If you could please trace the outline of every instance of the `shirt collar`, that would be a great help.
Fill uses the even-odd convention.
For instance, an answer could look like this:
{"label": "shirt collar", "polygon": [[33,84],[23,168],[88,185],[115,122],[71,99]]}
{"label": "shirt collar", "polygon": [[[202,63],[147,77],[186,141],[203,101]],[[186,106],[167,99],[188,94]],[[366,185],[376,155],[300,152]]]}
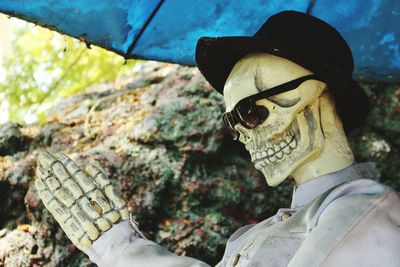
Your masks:
{"label": "shirt collar", "polygon": [[378,179],[380,176],[380,174],[376,167],[374,163],[370,162],[365,163],[361,163],[350,166],[339,171],[320,176],[316,178],[310,180],[295,187],[294,190],[291,208],[295,209],[303,206],[309,203],[318,196],[323,193],[335,186],[348,182],[359,179]]}

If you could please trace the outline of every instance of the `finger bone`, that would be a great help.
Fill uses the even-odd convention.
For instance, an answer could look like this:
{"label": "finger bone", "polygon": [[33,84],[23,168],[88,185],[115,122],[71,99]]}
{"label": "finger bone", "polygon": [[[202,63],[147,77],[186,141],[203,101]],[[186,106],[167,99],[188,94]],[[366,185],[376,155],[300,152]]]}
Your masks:
{"label": "finger bone", "polygon": [[102,213],[108,212],[112,208],[108,201],[107,200],[104,195],[100,190],[96,189],[88,195],[91,200],[101,207],[102,211]]}
{"label": "finger bone", "polygon": [[70,217],[65,223],[66,227],[69,228],[69,232],[73,235],[76,240],[84,234],[84,232],[81,227],[81,226],[78,222],[74,217]]}
{"label": "finger bone", "polygon": [[107,176],[103,171],[103,170],[99,168],[99,167],[92,164],[88,164],[86,167],[86,171],[95,181],[101,188],[105,188],[107,186],[111,184],[111,183]]}
{"label": "finger bone", "polygon": [[79,205],[81,208],[87,215],[90,219],[94,220],[100,217],[100,215],[94,208],[91,203],[88,199],[89,198],[84,197],[78,201]]}
{"label": "finger bone", "polygon": [[69,208],[68,208],[60,203],[55,199],[54,199],[50,201],[49,206],[49,211],[51,212],[58,222],[66,222],[66,221],[71,215]]}
{"label": "finger bone", "polygon": [[74,177],[84,191],[85,193],[89,192],[93,190],[97,187],[93,180],[91,179],[81,171],[78,171]]}
{"label": "finger bone", "polygon": [[53,196],[48,190],[41,190],[43,191],[39,191],[38,194],[44,204],[47,209],[48,209],[50,201],[52,200]]}
{"label": "finger bone", "polygon": [[120,218],[121,218],[119,213],[115,210],[113,210],[109,211],[110,212],[104,214],[103,217],[107,218],[109,220],[113,223],[117,222]]}
{"label": "finger bone", "polygon": [[96,186],[93,180],[88,177],[71,158],[62,153],[57,153],[59,154],[56,154],[57,159],[59,159],[65,167],[68,172],[69,172],[70,176],[74,178],[78,183],[85,193],[86,193],[96,188]]}
{"label": "finger bone", "polygon": [[118,212],[122,215],[121,216],[122,220],[126,220],[129,219],[129,213],[127,208],[126,207],[122,209]]}
{"label": "finger bone", "polygon": [[121,209],[126,206],[126,204],[124,200],[120,197],[120,193],[116,188],[112,186],[108,186],[105,190],[105,193],[108,198],[116,209]]}
{"label": "finger bone", "polygon": [[66,189],[60,188],[54,192],[54,196],[64,205],[69,208],[75,203],[75,199],[71,196],[72,195],[65,190]]}
{"label": "finger bone", "polygon": [[52,176],[50,176],[44,180],[46,184],[50,191],[54,191],[58,189],[61,185],[58,180],[54,177]]}
{"label": "finger bone", "polygon": [[106,231],[110,229],[111,227],[111,223],[110,225],[109,221],[104,218],[98,218],[96,221],[96,223],[101,231],[105,232]]}
{"label": "finger bone", "polygon": [[[79,242],[77,237],[76,237],[72,231],[72,230],[68,225],[64,223],[60,223],[60,225],[63,230],[67,236],[75,246],[76,246],[80,249],[83,250],[83,247],[80,246],[80,242]],[[84,236],[83,234],[82,238]]]}
{"label": "finger bone", "polygon": [[52,169],[52,165],[56,162],[57,162],[57,159],[50,153],[44,150],[43,150],[39,152],[38,158],[39,162],[46,170],[50,170]]}
{"label": "finger bone", "polygon": [[99,231],[91,220],[89,220],[82,208],[77,205],[74,205],[71,209],[71,211],[75,219],[75,221],[77,225],[83,232],[88,234],[88,235],[91,240],[95,240],[97,239],[99,235]]}
{"label": "finger bone", "polygon": [[43,179],[38,178],[36,179],[35,180],[35,186],[37,190],[37,191],[41,191],[47,189],[47,188],[43,181],[41,180]]}
{"label": "finger bone", "polygon": [[37,170],[36,174],[37,173],[38,178],[44,179],[48,177],[50,173],[48,170],[47,170],[39,163],[36,169]]}
{"label": "finger bone", "polygon": [[71,178],[63,182],[63,186],[67,189],[68,189],[75,199],[78,199],[84,195],[82,190],[75,180]]}
{"label": "finger bone", "polygon": [[66,167],[70,174],[74,174],[76,171],[80,170],[79,166],[70,158],[66,155],[65,154],[60,152],[55,155],[56,158]]}
{"label": "finger bone", "polygon": [[77,247],[81,250],[84,251],[90,247],[91,247],[91,246],[93,242],[91,241],[90,240],[86,234],[82,236],[78,241]]}
{"label": "finger bone", "polygon": [[64,166],[60,161],[59,163],[58,161],[53,164],[52,169],[55,175],[59,180],[63,182],[71,177],[67,170],[66,170]]}
{"label": "finger bone", "polygon": [[93,166],[100,171],[105,175],[107,175],[107,173],[98,161],[93,159],[90,159],[89,162],[89,164]]}

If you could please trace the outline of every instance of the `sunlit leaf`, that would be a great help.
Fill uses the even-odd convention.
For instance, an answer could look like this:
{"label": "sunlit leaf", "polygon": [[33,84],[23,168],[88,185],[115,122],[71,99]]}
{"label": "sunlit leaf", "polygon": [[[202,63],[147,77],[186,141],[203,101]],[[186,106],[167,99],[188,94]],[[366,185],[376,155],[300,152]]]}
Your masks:
{"label": "sunlit leaf", "polygon": [[[37,120],[44,121],[46,112],[41,108],[44,106],[49,107],[53,106],[63,97],[81,92],[86,88],[94,84],[116,80],[120,76],[132,73],[134,61],[129,61],[126,65],[123,57],[97,47],[87,48],[86,44],[74,39],[29,23],[23,23],[19,21],[13,30],[16,36],[13,36],[11,56],[6,59],[4,66],[7,71],[4,82],[0,83],[0,100],[8,102],[8,119],[20,123]],[[29,113],[29,121],[27,118]]]}

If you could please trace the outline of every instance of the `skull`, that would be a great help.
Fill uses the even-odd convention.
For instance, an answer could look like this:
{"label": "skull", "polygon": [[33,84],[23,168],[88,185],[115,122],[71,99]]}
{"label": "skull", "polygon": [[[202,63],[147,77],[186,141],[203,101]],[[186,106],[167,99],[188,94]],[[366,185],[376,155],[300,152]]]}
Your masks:
{"label": "skull", "polygon": [[[261,105],[267,108],[269,112],[268,118],[254,129],[248,129],[238,123],[235,128],[240,134],[239,141],[245,145],[256,168],[262,172],[270,186],[276,186],[298,169],[318,157],[323,148],[325,139],[321,124],[321,117],[320,113],[321,97],[327,87],[325,83],[315,80],[307,80],[294,90],[256,101],[257,105]],[[265,53],[247,55],[236,63],[225,84],[224,91],[224,98],[227,111],[231,111],[237,102],[246,97],[306,75],[313,74],[310,71],[286,59]]]}

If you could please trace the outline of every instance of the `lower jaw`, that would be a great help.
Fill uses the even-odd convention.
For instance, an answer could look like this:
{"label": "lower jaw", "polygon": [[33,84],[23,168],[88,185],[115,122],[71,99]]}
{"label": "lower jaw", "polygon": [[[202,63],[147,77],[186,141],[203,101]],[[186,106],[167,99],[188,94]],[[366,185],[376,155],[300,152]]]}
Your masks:
{"label": "lower jaw", "polygon": [[278,185],[283,182],[286,178],[288,178],[297,167],[299,163],[297,155],[293,158],[287,158],[280,161],[276,163],[267,165],[263,167],[257,166],[254,167],[261,172],[265,178],[268,185],[273,187]]}
{"label": "lower jaw", "polygon": [[267,171],[268,170],[262,169],[264,170],[260,170],[260,171],[263,175],[265,178],[268,185],[269,186],[273,187],[277,186],[283,182],[290,174],[291,173],[282,173],[272,174]]}
{"label": "lower jaw", "polygon": [[[294,120],[292,123],[282,135],[283,136],[287,135],[288,134],[293,137],[292,141],[288,144],[290,150],[288,152],[284,152],[284,149],[282,149],[278,152],[275,152],[274,156],[266,156],[266,157],[254,160],[253,163],[256,169],[261,170],[266,167],[276,165],[288,158],[297,150],[299,145],[300,145],[300,131],[297,120]],[[281,153],[280,157],[278,157],[279,152],[280,153]],[[292,147],[293,143],[294,141],[294,147],[293,145]]]}

